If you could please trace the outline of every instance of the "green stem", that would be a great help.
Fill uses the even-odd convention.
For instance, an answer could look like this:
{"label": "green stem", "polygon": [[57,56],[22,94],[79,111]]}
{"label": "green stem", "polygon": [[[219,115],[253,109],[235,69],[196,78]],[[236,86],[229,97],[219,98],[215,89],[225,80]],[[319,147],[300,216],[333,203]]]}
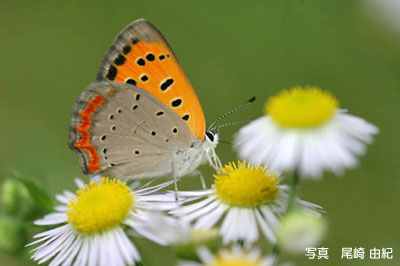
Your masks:
{"label": "green stem", "polygon": [[286,213],[287,214],[295,209],[296,205],[296,197],[299,189],[300,183],[300,177],[298,169],[295,169],[294,173],[293,182],[291,186],[289,197],[288,205]]}
{"label": "green stem", "polygon": [[278,265],[277,264],[279,259],[280,253],[280,249],[278,244],[275,244],[272,249],[272,253],[273,261],[271,265],[272,266]]}
{"label": "green stem", "polygon": [[[295,168],[293,180],[290,190],[287,209],[285,213],[285,216],[296,208],[296,197],[299,190],[300,182],[300,178],[299,171]],[[277,264],[279,259],[280,253],[280,249],[278,244],[273,245],[272,253],[273,259],[272,266],[278,265]]]}

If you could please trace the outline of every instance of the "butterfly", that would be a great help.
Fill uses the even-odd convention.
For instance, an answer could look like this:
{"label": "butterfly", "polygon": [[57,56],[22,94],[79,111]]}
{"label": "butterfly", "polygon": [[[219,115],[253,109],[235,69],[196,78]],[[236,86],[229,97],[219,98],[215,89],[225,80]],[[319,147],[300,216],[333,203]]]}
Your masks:
{"label": "butterfly", "polygon": [[206,129],[203,110],[192,86],[168,43],[159,31],[148,20],[140,19],[130,24],[118,34],[102,61],[97,74],[97,80],[85,88],[72,107],[70,123],[69,147],[78,154],[82,171],[86,174],[93,175],[99,174],[113,176],[123,179],[149,178],[165,176],[174,177],[175,180],[183,176],[195,173],[198,166],[207,162],[217,170],[222,164],[215,151],[219,139],[218,134]]}

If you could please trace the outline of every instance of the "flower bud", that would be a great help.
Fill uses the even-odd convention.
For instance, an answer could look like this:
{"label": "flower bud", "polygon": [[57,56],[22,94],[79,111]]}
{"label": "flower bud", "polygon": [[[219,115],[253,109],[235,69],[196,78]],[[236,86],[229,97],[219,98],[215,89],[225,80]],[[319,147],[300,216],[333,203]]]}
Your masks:
{"label": "flower bud", "polygon": [[0,250],[7,253],[12,254],[16,254],[21,252],[24,250],[24,246],[26,242],[26,231],[22,223],[18,220],[12,217],[6,216],[0,216]]}
{"label": "flower bud", "polygon": [[9,178],[4,181],[1,187],[1,197],[0,195],[1,206],[4,213],[11,215],[15,217],[23,219],[27,219],[33,215],[36,209],[35,205],[29,192],[25,186],[21,182],[14,179]]}
{"label": "flower bud", "polygon": [[317,216],[314,214],[299,210],[294,211],[289,213],[283,217],[280,224],[277,229],[277,237],[278,243],[282,250],[297,254],[303,253],[307,247],[314,247],[320,243],[323,239],[327,230],[327,224],[324,218]]}

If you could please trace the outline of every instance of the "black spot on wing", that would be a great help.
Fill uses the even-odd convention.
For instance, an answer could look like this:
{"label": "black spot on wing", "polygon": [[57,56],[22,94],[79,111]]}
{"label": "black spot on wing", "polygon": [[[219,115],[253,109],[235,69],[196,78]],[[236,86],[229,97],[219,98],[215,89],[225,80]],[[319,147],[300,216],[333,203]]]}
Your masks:
{"label": "black spot on wing", "polygon": [[160,87],[162,91],[166,91],[174,82],[175,81],[171,78],[169,78],[167,79],[161,83]]}
{"label": "black spot on wing", "polygon": [[133,79],[128,79],[127,78],[126,83],[130,84],[135,85],[138,83]]}
{"label": "black spot on wing", "polygon": [[124,54],[128,54],[131,50],[131,46],[129,45],[125,45],[127,46],[124,46],[122,51],[123,51]]}
{"label": "black spot on wing", "polygon": [[182,117],[183,120],[188,121],[190,117],[189,114],[187,114]]}
{"label": "black spot on wing", "polygon": [[174,100],[171,102],[172,107],[179,107],[182,103],[182,99],[180,98],[178,98]]}
{"label": "black spot on wing", "polygon": [[143,74],[140,78],[142,82],[145,82],[149,80],[148,76],[145,74]]}
{"label": "black spot on wing", "polygon": [[119,54],[114,60],[115,65],[121,66],[122,65],[126,62],[126,60],[125,56],[124,56],[121,54]]}
{"label": "black spot on wing", "polygon": [[147,54],[146,59],[151,62],[152,61],[156,60],[155,59],[155,57],[152,53],[148,53],[150,54]]}
{"label": "black spot on wing", "polygon": [[139,66],[144,66],[146,63],[144,59],[143,58],[139,58],[136,62]]}
{"label": "black spot on wing", "polygon": [[118,72],[116,67],[112,65],[110,65],[106,78],[110,80],[114,80]]}

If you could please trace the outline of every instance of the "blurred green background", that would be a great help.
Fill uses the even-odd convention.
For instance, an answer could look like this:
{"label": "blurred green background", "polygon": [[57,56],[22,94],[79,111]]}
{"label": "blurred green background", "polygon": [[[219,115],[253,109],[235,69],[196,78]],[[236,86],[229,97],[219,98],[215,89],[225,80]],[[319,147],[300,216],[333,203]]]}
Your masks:
{"label": "blurred green background", "polygon": [[[374,8],[367,9],[367,1],[333,0],[196,1],[192,0],[156,1],[46,1],[10,1],[2,0],[0,4],[1,59],[0,70],[0,170],[2,179],[8,176],[10,169],[15,169],[30,177],[52,194],[74,188],[73,177],[82,176],[76,154],[67,148],[69,117],[72,105],[84,87],[94,80],[100,62],[115,36],[125,25],[138,18],[147,18],[160,29],[169,41],[196,90],[209,123],[223,112],[254,95],[259,97],[255,104],[232,116],[231,121],[259,117],[266,98],[282,89],[297,85],[316,85],[335,93],[343,107],[377,125],[382,130],[361,161],[360,167],[346,172],[342,179],[327,174],[321,181],[303,181],[301,189],[301,198],[324,206],[330,227],[327,238],[320,246],[329,247],[330,259],[325,261],[309,260],[304,256],[283,255],[282,261],[291,261],[298,265],[399,265],[400,249],[400,214],[399,210],[400,166],[399,124],[400,84],[400,34],[393,28],[381,23],[385,16]],[[395,260],[341,260],[341,247],[393,248]],[[139,241],[138,245],[149,265],[174,265],[174,258],[168,249],[158,247],[146,241]],[[221,143],[217,150],[224,163],[237,158],[231,146]],[[0,254],[0,265],[30,265],[29,260]],[[188,178],[180,183],[181,189],[199,188],[198,178]],[[221,138],[229,142],[237,128],[223,130]],[[212,173],[209,167],[202,167],[210,182]],[[267,243],[261,242],[266,253],[270,248]]]}

